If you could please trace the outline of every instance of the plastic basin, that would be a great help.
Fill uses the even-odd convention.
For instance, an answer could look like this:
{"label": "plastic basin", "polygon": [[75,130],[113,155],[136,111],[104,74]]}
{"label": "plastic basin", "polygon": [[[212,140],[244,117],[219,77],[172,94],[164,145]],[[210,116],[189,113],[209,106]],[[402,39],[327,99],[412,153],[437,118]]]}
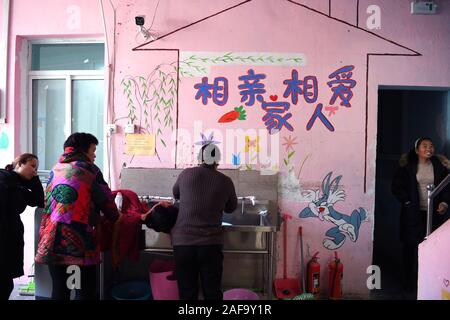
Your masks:
{"label": "plastic basin", "polygon": [[147,282],[143,281],[130,281],[126,282],[116,285],[112,290],[112,297],[116,300],[148,300],[152,298],[152,294],[150,286]]}
{"label": "plastic basin", "polygon": [[224,292],[223,297],[224,300],[259,300],[259,298],[258,294],[250,290],[243,288],[238,288],[234,289],[231,289]]}

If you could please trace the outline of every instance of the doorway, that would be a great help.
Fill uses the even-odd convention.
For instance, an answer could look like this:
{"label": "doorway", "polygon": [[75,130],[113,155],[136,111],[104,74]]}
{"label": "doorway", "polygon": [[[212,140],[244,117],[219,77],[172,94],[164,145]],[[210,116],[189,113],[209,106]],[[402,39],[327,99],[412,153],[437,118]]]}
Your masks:
{"label": "doorway", "polygon": [[381,289],[372,291],[373,298],[386,299],[415,299],[415,297],[404,295],[402,288],[402,248],[399,235],[400,205],[391,192],[391,184],[394,173],[398,166],[398,161],[402,154],[406,153],[413,147],[415,140],[419,137],[429,137],[433,140],[436,152],[448,156],[450,149],[450,102],[448,89],[380,87],[378,93],[377,155],[376,162],[375,218],[373,256],[373,264],[379,266],[381,270]]}

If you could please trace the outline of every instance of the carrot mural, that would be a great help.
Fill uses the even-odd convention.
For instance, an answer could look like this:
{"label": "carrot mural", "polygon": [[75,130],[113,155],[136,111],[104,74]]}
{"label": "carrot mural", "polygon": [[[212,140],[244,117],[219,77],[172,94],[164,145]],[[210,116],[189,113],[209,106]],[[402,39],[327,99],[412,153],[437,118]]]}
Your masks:
{"label": "carrot mural", "polygon": [[237,120],[246,120],[246,111],[245,111],[243,106],[238,107],[234,108],[234,110],[227,113],[222,116],[218,121],[220,123],[226,123],[231,122]]}

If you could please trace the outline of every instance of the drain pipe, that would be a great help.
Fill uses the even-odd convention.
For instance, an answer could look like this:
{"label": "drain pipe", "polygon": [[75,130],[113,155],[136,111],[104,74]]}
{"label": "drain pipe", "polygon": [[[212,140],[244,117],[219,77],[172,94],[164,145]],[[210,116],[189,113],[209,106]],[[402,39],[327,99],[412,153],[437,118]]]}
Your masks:
{"label": "drain pipe", "polygon": [[[114,87],[115,75],[116,56],[115,50],[116,44],[115,40],[116,26],[116,8],[111,0],[109,0],[110,7],[112,8],[113,14],[113,22],[112,45],[110,46],[104,8],[103,4],[103,0],[99,0],[99,2],[105,38],[105,65],[107,68],[105,82],[106,100],[105,98],[106,114],[105,120],[107,124],[115,124],[115,112],[114,99],[115,85]],[[112,132],[106,132],[105,146],[106,154],[107,181],[110,186],[112,185],[112,179],[111,179],[113,167],[112,138]]]}
{"label": "drain pipe", "polygon": [[[111,72],[110,57],[108,40],[108,36],[103,5],[103,1],[99,0],[100,9],[101,13],[105,37],[105,47],[106,51],[105,56],[105,64],[107,68],[105,83],[106,90],[107,94],[105,101],[106,105],[106,122],[110,123],[109,116],[110,118],[110,109],[109,111],[110,103],[110,82]],[[105,269],[104,261],[105,257],[103,252],[101,252],[100,255],[101,262],[99,268],[99,297],[100,301],[105,299],[105,285],[104,281]],[[106,139],[106,145],[108,168],[108,176],[107,180],[109,185],[111,184],[111,179],[110,170],[111,166],[110,161],[110,142],[111,136],[108,132]]]}
{"label": "drain pipe", "polygon": [[2,43],[0,51],[0,64],[4,69],[4,71],[0,77],[0,124],[6,123],[6,93],[8,74],[8,56],[9,30],[10,8],[10,0],[3,0],[2,17],[3,22],[2,25],[2,33],[1,40],[2,38]]}

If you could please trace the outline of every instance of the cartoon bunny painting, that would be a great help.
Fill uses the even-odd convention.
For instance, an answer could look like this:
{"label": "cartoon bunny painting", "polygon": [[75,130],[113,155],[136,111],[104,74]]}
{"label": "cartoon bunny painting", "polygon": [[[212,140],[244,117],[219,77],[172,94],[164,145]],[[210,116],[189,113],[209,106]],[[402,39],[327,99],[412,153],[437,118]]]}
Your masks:
{"label": "cartoon bunny painting", "polygon": [[316,217],[321,221],[327,221],[336,225],[326,232],[327,237],[323,241],[324,247],[330,250],[336,249],[342,246],[347,235],[351,241],[356,242],[358,238],[361,222],[365,220],[367,215],[365,209],[360,207],[359,210],[354,209],[350,216],[341,213],[334,209],[334,205],[339,201],[345,201],[345,190],[338,190],[339,185],[342,175],[338,176],[330,182],[333,172],[329,172],[324,178],[322,182],[322,195],[319,190],[307,190],[305,196],[312,202],[298,214],[300,218]]}

